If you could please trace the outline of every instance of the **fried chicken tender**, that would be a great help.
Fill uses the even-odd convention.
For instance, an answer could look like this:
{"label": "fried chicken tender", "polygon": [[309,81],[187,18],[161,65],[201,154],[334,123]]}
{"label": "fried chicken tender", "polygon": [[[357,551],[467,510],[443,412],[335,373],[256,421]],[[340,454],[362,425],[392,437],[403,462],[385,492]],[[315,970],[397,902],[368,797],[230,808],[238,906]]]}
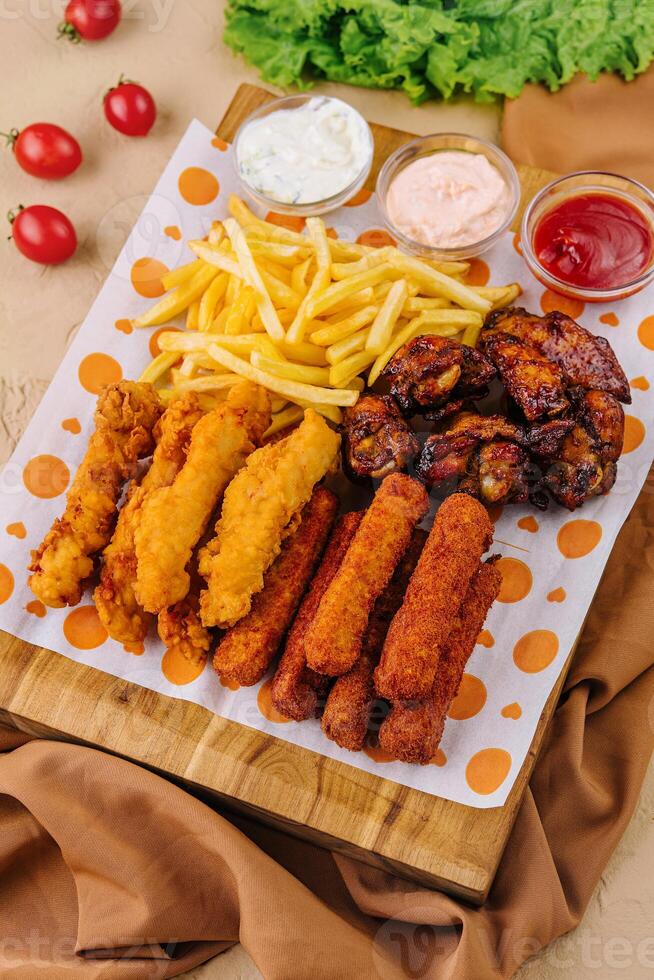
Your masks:
{"label": "fried chicken tender", "polygon": [[285,539],[280,553],[265,575],[263,589],[254,596],[250,612],[227,631],[218,644],[213,659],[214,670],[224,679],[235,681],[242,686],[253,686],[263,677],[277,652],[323,550],[338,509],[338,499],[330,490],[319,486],[303,509],[299,525],[293,533]]}
{"label": "fried chicken tender", "polygon": [[199,570],[207,582],[207,589],[201,594],[201,615],[204,626],[231,627],[250,611],[253,596],[262,590],[265,573],[280,552],[283,539],[296,528],[300,512],[311,496],[314,487],[334,465],[340,447],[340,436],[313,410],[307,409],[302,423],[284,441],[266,445],[250,456],[244,468],[228,487],[214,537],[200,553]]}
{"label": "fried chicken tender", "polygon": [[385,641],[381,659],[375,673],[375,682],[378,695],[391,700],[423,700],[428,697],[433,685],[439,659],[457,620],[462,602],[482,556],[492,542],[492,525],[486,509],[468,494],[456,493],[446,499],[440,507],[419,561],[408,587],[402,606],[394,618]]}
{"label": "fried chicken tender", "polygon": [[462,603],[458,619],[439,658],[436,674],[430,694],[423,702],[393,702],[391,710],[379,730],[379,745],[392,756],[405,762],[427,764],[433,757],[443,734],[447,711],[458,691],[465,668],[491,606],[499,593],[502,573],[494,566],[494,560],[490,559],[481,564],[473,577]]}
{"label": "fried chicken tender", "polygon": [[282,656],[276,670],[271,687],[271,700],[276,709],[287,717],[299,721],[315,716],[320,708],[319,700],[326,692],[330,679],[307,667],[305,639],[308,628],[314,617],[323,594],[336,573],[363,516],[363,511],[346,513],[338,522],[332,533],[319,566],[289,631]]}
{"label": "fried chicken tender", "polygon": [[191,591],[184,599],[159,613],[157,623],[159,637],[168,649],[176,649],[185,659],[194,664],[206,662],[212,641],[210,632],[202,626],[199,614],[199,597]]}
{"label": "fried chicken tender", "polygon": [[121,643],[138,643],[144,640],[152,620],[151,614],[145,612],[138,603],[134,591],[137,567],[134,536],[140,520],[140,512],[144,501],[152,491],[171,484],[185,463],[193,428],[203,415],[197,395],[190,392],[170,404],[155,427],[156,446],[151,465],[140,484],[131,488],[126,502],[120,511],[113,537],[104,552],[100,580],[93,596],[100,619],[111,637]]}
{"label": "fried chicken tender", "polygon": [[428,534],[420,528],[415,528],[410,544],[397,567],[387,588],[378,599],[372,611],[362,646],[361,656],[349,672],[337,678],[328,696],[321,722],[325,735],[342,747],[352,751],[362,750],[367,737],[371,708],[375,698],[373,675],[390,624],[395,614],[401,606],[408,583],[415,568]]}
{"label": "fried chicken tender", "polygon": [[226,401],[198,421],[193,430],[186,461],[170,486],[158,488],[149,494],[140,509],[138,525],[134,535],[137,560],[135,591],[138,602],[148,612],[156,613],[184,599],[189,590],[190,576],[187,569],[192,553],[225,489],[252,452],[270,421],[270,401],[265,389],[246,381],[232,387]]}
{"label": "fried chicken tender", "polygon": [[66,498],[66,507],[62,516],[57,518],[38,549],[32,552],[30,589],[45,605],[57,608],[78,603],[81,598],[84,582],[93,572],[93,556],[108,544],[112,534],[117,507],[123,483],[135,474],[138,460],[149,455],[153,447],[153,429],[164,409],[153,387],[149,384],[122,381],[106,387],[99,396],[94,418],[96,427]]}
{"label": "fried chicken tender", "polygon": [[323,595],[316,615],[308,630],[306,638],[307,661],[309,666],[320,673],[339,676],[350,670],[358,659],[370,614],[376,601],[386,588],[399,561],[407,548],[415,526],[427,513],[430,499],[421,483],[406,475],[394,472],[382,482],[355,535],[339,569]]}

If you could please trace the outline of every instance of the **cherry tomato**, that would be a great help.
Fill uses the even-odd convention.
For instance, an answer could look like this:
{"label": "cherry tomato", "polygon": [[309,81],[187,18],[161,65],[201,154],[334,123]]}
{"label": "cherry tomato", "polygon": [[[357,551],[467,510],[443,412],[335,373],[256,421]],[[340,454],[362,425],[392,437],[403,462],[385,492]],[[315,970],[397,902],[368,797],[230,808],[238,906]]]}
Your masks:
{"label": "cherry tomato", "polygon": [[15,212],[9,212],[8,217],[12,225],[12,236],[19,251],[30,260],[46,265],[60,264],[72,256],[77,246],[77,238],[75,230],[71,222],[61,211],[46,205],[35,205],[25,208],[19,206]]}
{"label": "cherry tomato", "polygon": [[155,103],[151,95],[144,87],[121,76],[117,86],[109,90],[104,97],[104,111],[107,119],[113,128],[126,135],[133,136],[146,136],[155,122],[157,112]]}
{"label": "cherry tomato", "polygon": [[117,26],[121,17],[121,3],[117,0],[70,0],[65,8],[64,21],[58,25],[58,34],[59,38],[66,36],[72,43],[78,43],[82,40],[99,40],[109,35]]}
{"label": "cherry tomato", "polygon": [[76,170],[82,160],[82,151],[77,141],[64,129],[54,124],[46,123],[35,123],[22,130],[12,129],[8,134],[0,133],[7,140],[7,144],[13,148],[17,161],[23,170],[36,177],[47,179],[58,179],[67,176]]}

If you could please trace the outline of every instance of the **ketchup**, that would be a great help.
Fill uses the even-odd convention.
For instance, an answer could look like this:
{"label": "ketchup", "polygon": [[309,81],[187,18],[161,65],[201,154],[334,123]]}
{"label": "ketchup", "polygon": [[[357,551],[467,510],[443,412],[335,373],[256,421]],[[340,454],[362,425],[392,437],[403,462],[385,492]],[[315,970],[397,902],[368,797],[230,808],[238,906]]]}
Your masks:
{"label": "ketchup", "polygon": [[536,225],[533,241],[533,248],[540,263],[551,275],[568,284],[583,288],[598,289],[617,288],[634,280],[651,264],[654,250],[654,235],[646,217],[635,207],[621,198],[608,193],[590,192],[571,196],[547,211]]}

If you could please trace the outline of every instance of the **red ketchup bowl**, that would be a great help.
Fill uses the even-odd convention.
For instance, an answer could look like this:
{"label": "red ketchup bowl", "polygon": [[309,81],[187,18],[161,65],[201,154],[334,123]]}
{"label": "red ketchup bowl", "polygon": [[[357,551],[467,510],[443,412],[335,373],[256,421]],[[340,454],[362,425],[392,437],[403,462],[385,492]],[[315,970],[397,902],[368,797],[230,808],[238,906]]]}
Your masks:
{"label": "red ketchup bowl", "polygon": [[654,279],[654,195],[647,187],[632,179],[600,171],[585,171],[568,175],[550,183],[533,198],[523,216],[521,232],[521,245],[524,257],[532,273],[544,286],[560,294],[589,302],[605,302],[621,299],[638,292]]}

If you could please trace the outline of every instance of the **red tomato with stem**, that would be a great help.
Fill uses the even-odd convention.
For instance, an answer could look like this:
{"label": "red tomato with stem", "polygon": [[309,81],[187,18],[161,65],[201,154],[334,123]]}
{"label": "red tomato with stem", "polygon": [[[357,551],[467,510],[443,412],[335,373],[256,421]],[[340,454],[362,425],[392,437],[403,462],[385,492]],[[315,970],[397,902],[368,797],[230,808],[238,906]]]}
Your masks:
{"label": "red tomato with stem", "polygon": [[77,246],[77,237],[74,227],[68,218],[61,211],[46,205],[35,205],[25,208],[21,204],[16,210],[8,212],[8,218],[12,226],[12,236],[19,251],[30,260],[45,265],[51,265],[63,263],[74,254]]}
{"label": "red tomato with stem", "polygon": [[115,30],[121,18],[121,5],[120,0],[70,0],[65,9],[64,20],[58,27],[58,38],[67,37],[72,43],[78,43],[82,40],[100,40],[107,36]]}
{"label": "red tomato with stem", "polygon": [[117,85],[106,93],[103,104],[105,115],[108,121],[117,131],[130,136],[145,136],[151,129],[156,119],[157,112],[155,103],[149,92],[142,86],[121,76]]}
{"label": "red tomato with stem", "polygon": [[59,179],[67,176],[75,171],[82,161],[82,152],[77,140],[61,127],[50,123],[34,123],[22,130],[12,129],[7,133],[0,133],[7,140],[7,145],[12,147],[18,164],[30,175],[44,179]]}

